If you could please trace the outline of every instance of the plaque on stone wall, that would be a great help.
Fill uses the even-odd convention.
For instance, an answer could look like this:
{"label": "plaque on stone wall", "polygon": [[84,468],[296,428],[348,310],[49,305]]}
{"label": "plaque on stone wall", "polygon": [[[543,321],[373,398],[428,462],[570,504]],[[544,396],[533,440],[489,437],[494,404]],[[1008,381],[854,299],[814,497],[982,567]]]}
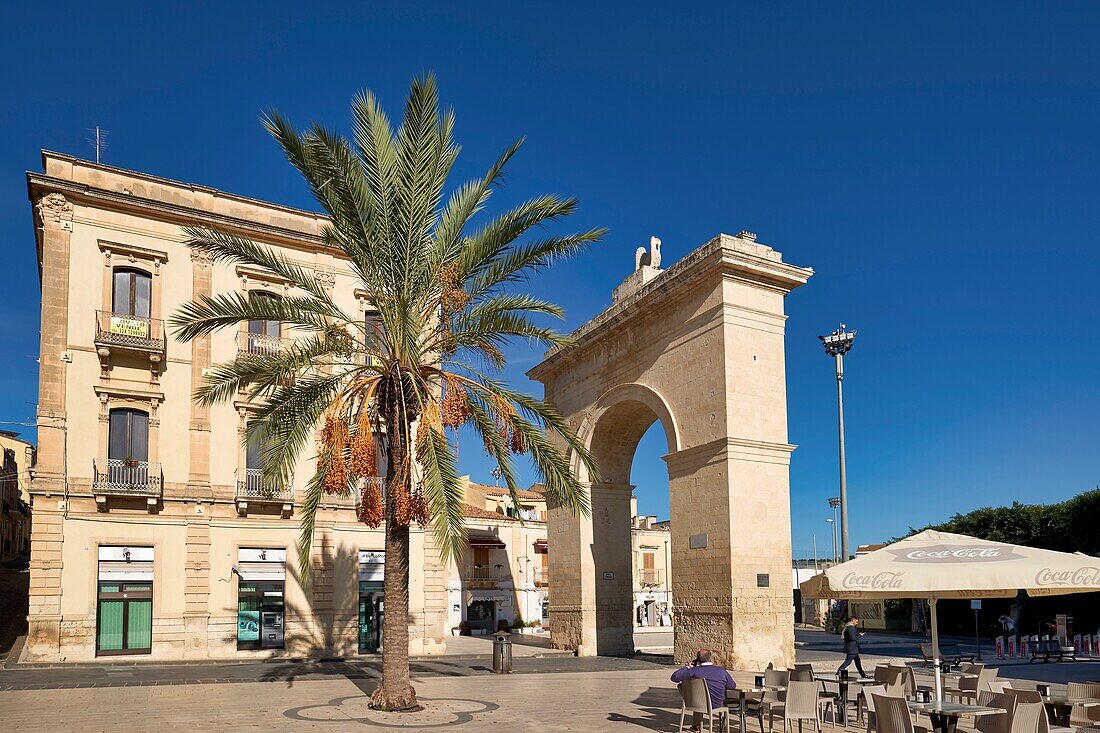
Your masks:
{"label": "plaque on stone wall", "polygon": [[690,549],[703,549],[708,547],[708,541],[709,537],[708,534],[699,534],[690,536],[689,541],[689,545]]}

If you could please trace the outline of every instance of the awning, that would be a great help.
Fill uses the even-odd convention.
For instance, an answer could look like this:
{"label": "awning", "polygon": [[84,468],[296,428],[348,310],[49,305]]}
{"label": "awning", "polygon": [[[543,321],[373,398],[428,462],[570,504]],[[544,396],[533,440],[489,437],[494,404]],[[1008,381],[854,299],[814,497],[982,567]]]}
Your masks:
{"label": "awning", "polygon": [[472,548],[487,549],[505,549],[505,544],[498,537],[492,536],[470,536],[468,539],[469,546]]}
{"label": "awning", "polygon": [[548,552],[548,541],[545,539],[537,539],[534,543],[535,552],[544,553]]}

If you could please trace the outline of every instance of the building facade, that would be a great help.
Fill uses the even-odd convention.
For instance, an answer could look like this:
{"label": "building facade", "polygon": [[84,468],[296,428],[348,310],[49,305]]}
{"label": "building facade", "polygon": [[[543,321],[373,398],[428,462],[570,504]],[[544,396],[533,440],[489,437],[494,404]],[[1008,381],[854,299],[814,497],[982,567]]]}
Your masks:
{"label": "building facade", "polygon": [[[321,505],[307,574],[296,556],[301,491],[314,469],[311,457],[301,457],[290,486],[267,486],[259,472],[258,452],[244,446],[244,430],[256,406],[243,393],[230,404],[200,406],[190,398],[209,368],[243,353],[283,348],[294,335],[278,322],[252,322],[186,343],[175,340],[164,319],[197,296],[237,293],[250,297],[285,297],[294,293],[287,283],[250,268],[212,262],[185,247],[184,226],[216,226],[273,248],[314,273],[348,312],[370,313],[370,305],[347,264],[320,241],[322,215],[46,152],[42,172],[28,173],[42,291],[37,469],[30,487],[35,515],[32,532],[29,631],[24,658],[36,661],[83,660],[129,653],[162,660],[375,652],[384,600],[381,596],[383,533],[357,522],[353,498],[326,497]],[[430,535],[413,528],[410,583],[411,653],[443,652],[446,593],[445,567]]]}
{"label": "building facade", "polygon": [[453,633],[489,634],[502,627],[515,628],[521,624],[530,628],[541,628],[549,600],[548,549],[546,534],[546,500],[538,485],[517,492],[518,506],[514,503],[506,488],[473,483],[466,477],[466,525],[469,543],[460,562],[451,565],[448,577],[448,625]]}
{"label": "building facade", "polygon": [[631,499],[632,518],[631,527],[634,597],[634,623],[636,628],[671,627],[673,623],[672,613],[671,544],[671,525],[669,521],[657,521],[656,515],[639,516],[636,497]]}
{"label": "building facade", "polygon": [[28,552],[30,548],[31,518],[29,483],[35,459],[35,450],[32,444],[19,438],[19,433],[9,431],[0,431],[0,450],[2,454],[2,465],[0,469],[0,563],[8,562]]}

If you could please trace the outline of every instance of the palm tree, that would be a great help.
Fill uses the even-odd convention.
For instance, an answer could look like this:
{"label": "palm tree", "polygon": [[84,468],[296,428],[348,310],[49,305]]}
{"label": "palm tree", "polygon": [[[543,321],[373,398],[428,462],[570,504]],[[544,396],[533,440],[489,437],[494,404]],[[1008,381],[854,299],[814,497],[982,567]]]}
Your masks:
{"label": "palm tree", "polygon": [[[543,316],[562,317],[562,308],[517,289],[529,276],[601,239],[602,228],[560,236],[546,234],[544,226],[572,214],[578,202],[550,195],[533,198],[478,226],[471,223],[486,205],[522,140],[510,145],[482,177],[443,193],[460,148],[452,141],[453,112],[440,112],[434,77],[428,76],[413,81],[400,128],[395,132],[374,94],[359,93],[352,106],[354,136],[350,140],[315,123],[302,133],[275,112],[263,120],[329,217],[321,232],[324,246],[342,254],[377,313],[370,321],[346,314],[312,272],[264,246],[223,230],[187,228],[188,246],[219,261],[259,267],[291,283],[291,297],[251,299],[235,293],[203,297],[180,308],[171,319],[177,338],[186,341],[252,319],[281,321],[299,334],[290,346],[275,351],[245,354],[214,367],[194,399],[207,404],[231,400],[240,389],[263,405],[248,425],[246,439],[260,441],[265,480],[287,481],[295,461],[321,427],[321,446],[301,509],[300,566],[308,569],[317,508],[324,494],[348,495],[362,485],[358,518],[373,528],[385,524],[385,600],[382,681],[370,704],[390,711],[417,708],[408,665],[409,523],[429,527],[444,557],[457,562],[464,548],[463,492],[448,431],[472,425],[516,499],[514,455],[526,453],[544,480],[549,505],[587,514],[590,502],[558,445],[563,445],[595,473],[590,455],[566,423],[547,403],[509,387],[498,376],[506,361],[502,347],[516,337],[546,348],[567,343],[567,338],[538,323]],[[384,457],[385,491],[359,479],[375,476]]]}

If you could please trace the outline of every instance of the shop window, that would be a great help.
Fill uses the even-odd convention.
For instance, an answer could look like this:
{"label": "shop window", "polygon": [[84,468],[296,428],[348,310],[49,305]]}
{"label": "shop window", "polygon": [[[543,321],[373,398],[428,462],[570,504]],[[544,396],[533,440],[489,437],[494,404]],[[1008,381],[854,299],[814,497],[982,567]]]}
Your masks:
{"label": "shop window", "polygon": [[151,652],[152,630],[153,547],[99,547],[96,642],[96,656],[135,654],[147,654]]}
{"label": "shop window", "polygon": [[239,548],[237,565],[238,587],[237,650],[254,649],[285,648],[285,579],[286,549]]}
{"label": "shop window", "polygon": [[382,642],[382,627],[384,619],[384,571],[385,553],[381,551],[364,551],[359,551],[359,620],[358,649],[360,653],[375,653],[381,650]]}

